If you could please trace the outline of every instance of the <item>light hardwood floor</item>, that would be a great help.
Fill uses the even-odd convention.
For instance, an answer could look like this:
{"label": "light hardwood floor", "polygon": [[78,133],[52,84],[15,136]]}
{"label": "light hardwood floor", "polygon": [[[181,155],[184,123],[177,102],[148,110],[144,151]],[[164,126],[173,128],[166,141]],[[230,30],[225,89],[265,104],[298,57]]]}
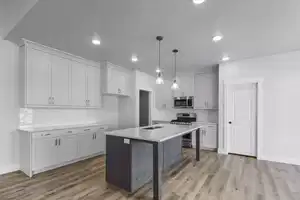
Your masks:
{"label": "light hardwood floor", "polygon": [[[176,168],[164,176],[165,181],[163,187],[163,199],[182,199],[217,200],[300,200],[300,166],[289,165],[256,160],[251,158],[229,155],[218,155],[213,152],[201,152],[201,159],[199,163],[195,164],[193,160],[195,156],[193,151],[189,150],[185,152],[187,158]],[[0,200],[39,200],[43,199],[52,200],[89,199],[100,200],[105,199],[109,200],[138,199],[151,199],[152,195],[151,184],[146,185],[133,195],[129,195],[105,183],[105,156],[94,158],[78,163],[40,174],[36,175],[31,179],[27,177],[21,172],[16,172],[0,176]]]}

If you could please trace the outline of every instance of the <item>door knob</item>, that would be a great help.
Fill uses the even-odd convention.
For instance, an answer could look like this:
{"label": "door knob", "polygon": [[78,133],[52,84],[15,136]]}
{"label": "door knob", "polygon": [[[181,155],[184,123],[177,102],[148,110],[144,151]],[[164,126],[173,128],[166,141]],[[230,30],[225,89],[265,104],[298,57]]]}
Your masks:
{"label": "door knob", "polygon": [[232,124],[232,122],[230,121],[227,123]]}

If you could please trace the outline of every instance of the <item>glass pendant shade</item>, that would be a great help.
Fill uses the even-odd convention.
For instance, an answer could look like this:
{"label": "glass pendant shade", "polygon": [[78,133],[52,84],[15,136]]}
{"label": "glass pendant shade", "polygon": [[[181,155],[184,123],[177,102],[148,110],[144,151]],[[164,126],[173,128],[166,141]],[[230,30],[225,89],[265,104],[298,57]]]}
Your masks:
{"label": "glass pendant shade", "polygon": [[175,49],[172,51],[174,55],[174,78],[173,83],[171,87],[172,90],[176,90],[179,89],[179,86],[177,82],[176,77],[177,74],[176,71],[177,73],[176,68],[177,70],[176,65],[176,56],[178,52],[178,49]]}
{"label": "glass pendant shade", "polygon": [[158,73],[156,80],[156,84],[164,84],[164,81],[161,73]]}
{"label": "glass pendant shade", "polygon": [[174,80],[172,85],[171,88],[172,90],[176,90],[179,89],[179,86],[177,82],[175,81],[177,80]]}
{"label": "glass pendant shade", "polygon": [[160,51],[160,46],[161,42],[163,39],[163,37],[161,36],[157,36],[156,39],[158,42],[158,65],[156,69],[157,76],[156,80],[156,84],[164,84],[164,82],[162,73],[163,73],[161,68]]}

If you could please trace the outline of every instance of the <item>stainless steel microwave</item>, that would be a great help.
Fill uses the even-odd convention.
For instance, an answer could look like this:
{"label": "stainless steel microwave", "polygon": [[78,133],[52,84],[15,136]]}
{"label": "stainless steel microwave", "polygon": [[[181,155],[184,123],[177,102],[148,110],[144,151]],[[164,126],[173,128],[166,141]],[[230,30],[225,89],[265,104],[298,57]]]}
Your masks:
{"label": "stainless steel microwave", "polygon": [[186,96],[184,97],[175,97],[174,100],[174,108],[194,108],[194,97],[192,96]]}

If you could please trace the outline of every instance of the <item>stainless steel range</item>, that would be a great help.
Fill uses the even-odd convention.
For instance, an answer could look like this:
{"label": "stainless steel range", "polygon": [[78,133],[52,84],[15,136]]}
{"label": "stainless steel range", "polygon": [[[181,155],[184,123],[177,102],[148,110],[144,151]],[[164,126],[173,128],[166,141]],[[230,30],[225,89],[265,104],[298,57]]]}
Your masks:
{"label": "stainless steel range", "polygon": [[[179,113],[176,115],[177,119],[173,120],[170,122],[171,124],[184,125],[191,125],[192,123],[197,121],[197,117],[196,113]],[[183,136],[182,141],[182,146],[188,148],[192,148],[192,133],[191,133]]]}

